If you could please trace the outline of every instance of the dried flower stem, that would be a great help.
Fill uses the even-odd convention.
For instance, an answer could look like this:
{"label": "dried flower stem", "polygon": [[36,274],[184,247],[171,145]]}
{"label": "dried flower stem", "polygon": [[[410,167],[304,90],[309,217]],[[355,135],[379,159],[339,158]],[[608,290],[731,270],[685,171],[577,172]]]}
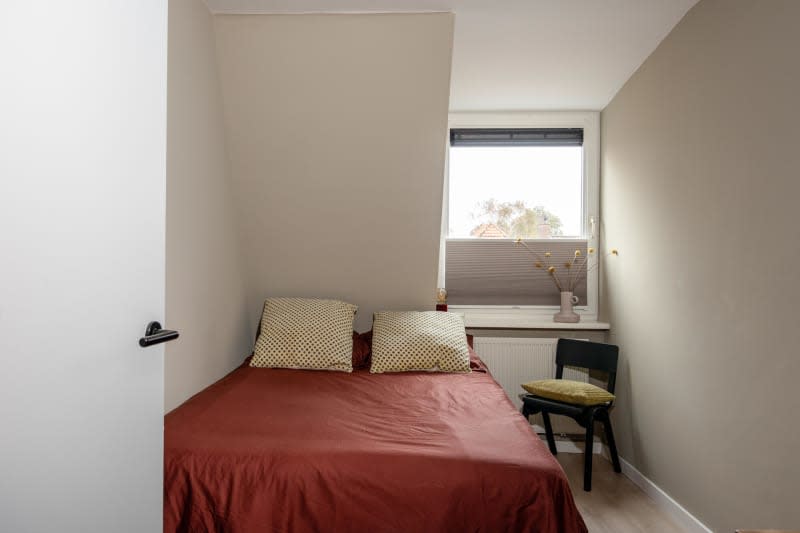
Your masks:
{"label": "dried flower stem", "polygon": [[554,270],[550,273],[556,285],[560,292],[564,290],[557,275],[555,270]]}
{"label": "dried flower stem", "polygon": [[[598,255],[596,260],[590,266],[589,261],[589,256],[593,254],[594,249],[588,246],[586,253],[581,253],[580,250],[576,250],[574,256],[567,260],[563,266],[567,273],[564,282],[558,277],[558,269],[551,259],[551,255],[548,251],[543,254],[532,248],[520,238],[516,240],[516,244],[522,246],[532,255],[537,259],[536,264],[537,268],[544,268],[550,275],[554,283],[559,291],[567,291],[574,292],[584,282],[588,279],[588,274],[599,268],[601,258]],[[617,249],[613,249],[603,257],[618,255]]]}
{"label": "dried flower stem", "polygon": [[[586,270],[586,277],[579,279],[575,286],[576,289],[582,284],[580,283],[588,279],[588,274],[599,268],[600,264],[600,259],[598,256],[598,260]],[[613,250],[602,257],[608,257],[612,255],[619,255]]]}
{"label": "dried flower stem", "polygon": [[588,252],[586,255],[580,256],[578,260],[573,263],[573,268],[571,269],[569,281],[568,285],[570,291],[574,292],[574,288],[576,287],[578,283],[583,269],[585,269],[588,258]]}
{"label": "dried flower stem", "polygon": [[[547,259],[538,252],[533,249],[526,244],[522,239],[517,239],[515,244],[521,245],[529,252],[533,255],[540,261],[545,264],[548,263]],[[545,265],[548,266],[550,265]]]}

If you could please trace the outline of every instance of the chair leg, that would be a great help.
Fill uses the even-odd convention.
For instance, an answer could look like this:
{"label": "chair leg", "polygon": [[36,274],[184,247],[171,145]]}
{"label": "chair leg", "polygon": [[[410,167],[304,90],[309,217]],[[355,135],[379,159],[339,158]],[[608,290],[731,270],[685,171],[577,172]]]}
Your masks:
{"label": "chair leg", "polygon": [[545,429],[548,445],[552,455],[557,455],[557,450],[550,418],[549,413],[545,411],[542,411],[542,415],[544,422]]}
{"label": "chair leg", "polygon": [[586,426],[584,469],[584,491],[591,491],[592,466],[593,446],[595,411],[591,409],[588,414],[588,418]]}
{"label": "chair leg", "polygon": [[613,465],[614,471],[621,474],[621,468],[611,423],[609,413],[605,411],[602,420],[606,438],[609,448]]}

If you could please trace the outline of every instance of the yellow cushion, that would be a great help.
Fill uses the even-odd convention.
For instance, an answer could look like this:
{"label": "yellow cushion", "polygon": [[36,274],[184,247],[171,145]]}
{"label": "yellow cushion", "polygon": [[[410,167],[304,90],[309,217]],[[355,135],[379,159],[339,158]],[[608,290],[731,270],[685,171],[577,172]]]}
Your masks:
{"label": "yellow cushion", "polygon": [[529,382],[521,385],[523,389],[534,395],[545,398],[562,402],[586,406],[600,405],[611,401],[615,399],[614,395],[604,389],[588,383],[559,379],[549,379]]}

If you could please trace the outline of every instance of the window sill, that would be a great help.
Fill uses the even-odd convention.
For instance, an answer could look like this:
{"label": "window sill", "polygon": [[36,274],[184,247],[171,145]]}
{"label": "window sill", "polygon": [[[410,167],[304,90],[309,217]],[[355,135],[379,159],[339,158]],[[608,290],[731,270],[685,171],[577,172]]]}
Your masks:
{"label": "window sill", "polygon": [[482,328],[497,329],[557,330],[568,330],[579,331],[583,330],[606,331],[610,329],[610,323],[597,321],[595,317],[577,310],[581,317],[581,321],[576,323],[569,323],[553,322],[552,315],[556,310],[547,313],[539,312],[528,312],[521,310],[504,310],[468,309],[451,306],[450,311],[461,315],[464,319],[466,328],[478,329]]}

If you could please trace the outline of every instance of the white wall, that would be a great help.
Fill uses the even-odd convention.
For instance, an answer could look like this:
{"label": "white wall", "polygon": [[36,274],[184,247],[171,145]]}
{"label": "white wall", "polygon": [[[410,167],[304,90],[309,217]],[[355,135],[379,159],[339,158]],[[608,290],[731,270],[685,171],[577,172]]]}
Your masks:
{"label": "white wall", "polygon": [[800,290],[796,274],[800,256],[797,203],[800,193],[796,156],[800,140],[798,101],[800,73],[798,66],[800,3],[795,1],[703,0],[683,19],[602,113],[602,217],[607,245],[619,248],[620,256],[607,264],[603,301],[612,326],[611,339],[622,347],[615,421],[621,455],[715,531],[757,528],[796,529],[800,523],[798,495],[800,432],[795,421],[800,412],[798,344],[794,334]]}
{"label": "white wall", "polygon": [[215,27],[234,191],[243,242],[251,323],[255,326],[265,297],[281,295],[341,298],[359,305],[357,329],[369,330],[373,312],[380,309],[431,309],[435,301],[453,21],[450,14],[377,15],[215,16]]}
{"label": "white wall", "polygon": [[170,410],[238,365],[252,348],[251,316],[247,314],[239,239],[230,189],[230,169],[226,150],[211,16],[202,0],[169,0],[168,141],[167,180],[167,260],[166,327],[180,331],[180,338],[166,345],[165,368],[165,409]]}

